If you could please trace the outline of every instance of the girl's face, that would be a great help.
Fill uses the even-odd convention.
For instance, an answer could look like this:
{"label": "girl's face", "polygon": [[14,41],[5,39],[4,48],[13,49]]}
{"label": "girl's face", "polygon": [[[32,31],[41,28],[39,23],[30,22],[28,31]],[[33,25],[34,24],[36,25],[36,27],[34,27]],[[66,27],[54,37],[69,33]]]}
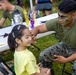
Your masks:
{"label": "girl's face", "polygon": [[21,39],[22,39],[22,44],[25,46],[30,46],[31,44],[32,38],[31,31],[30,33],[29,29],[25,29],[23,32],[24,35],[23,35]]}
{"label": "girl's face", "polygon": [[32,45],[31,44],[32,38],[31,31],[30,33],[29,29],[25,29],[23,32],[23,37],[22,35],[21,40],[20,38],[18,43],[19,45],[17,46],[23,46],[24,47]]}

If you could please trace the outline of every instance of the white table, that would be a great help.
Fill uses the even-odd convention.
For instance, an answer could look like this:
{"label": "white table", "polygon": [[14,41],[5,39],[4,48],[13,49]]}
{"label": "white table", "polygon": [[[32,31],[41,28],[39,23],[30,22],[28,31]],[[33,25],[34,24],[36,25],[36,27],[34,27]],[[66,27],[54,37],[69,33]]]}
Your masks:
{"label": "white table", "polygon": [[[35,24],[36,26],[41,25],[41,21],[45,21],[51,19],[57,18],[58,17],[57,13],[56,13],[43,17],[36,19],[35,20],[36,23]],[[5,50],[9,49],[7,42],[7,39],[8,37],[3,38],[5,37],[0,37],[0,52],[4,51]],[[10,26],[0,29],[0,35],[4,35],[6,33],[10,33],[12,28],[12,26]],[[36,38],[38,39],[39,38],[46,36],[50,34],[55,33],[55,31],[50,31],[45,33],[39,34],[38,34]]]}

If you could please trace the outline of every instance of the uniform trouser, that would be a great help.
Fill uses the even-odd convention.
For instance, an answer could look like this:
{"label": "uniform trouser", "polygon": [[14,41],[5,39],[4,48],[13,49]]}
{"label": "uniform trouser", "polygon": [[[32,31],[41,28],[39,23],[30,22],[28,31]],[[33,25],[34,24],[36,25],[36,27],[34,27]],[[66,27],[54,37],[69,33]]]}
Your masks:
{"label": "uniform trouser", "polygon": [[[43,67],[51,68],[52,64],[51,66],[53,60],[54,59],[50,57],[52,56],[55,55],[61,55],[65,57],[67,57],[71,55],[76,52],[76,48],[68,47],[66,45],[65,46],[63,42],[61,42],[53,46],[46,49],[40,53],[40,62],[42,63]],[[76,75],[76,61],[74,61],[73,66],[73,75]]]}

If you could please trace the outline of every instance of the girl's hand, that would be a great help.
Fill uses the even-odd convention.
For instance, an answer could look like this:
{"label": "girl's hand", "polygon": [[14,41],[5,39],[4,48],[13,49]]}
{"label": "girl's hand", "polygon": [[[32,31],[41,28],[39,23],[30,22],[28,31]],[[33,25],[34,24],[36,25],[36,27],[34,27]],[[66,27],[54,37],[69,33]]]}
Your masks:
{"label": "girl's hand", "polygon": [[56,62],[61,63],[67,63],[67,58],[64,57],[59,55],[57,55],[59,56],[55,55],[56,59],[52,59]]}
{"label": "girl's hand", "polygon": [[43,68],[41,63],[39,63],[38,66],[40,70],[40,73],[43,73],[47,75],[51,75],[50,69],[48,68]]}
{"label": "girl's hand", "polygon": [[49,68],[44,68],[42,67],[40,71],[40,73],[43,73],[47,75],[51,75],[51,73]]}
{"label": "girl's hand", "polygon": [[42,64],[40,62],[38,65],[40,72],[42,68]]}

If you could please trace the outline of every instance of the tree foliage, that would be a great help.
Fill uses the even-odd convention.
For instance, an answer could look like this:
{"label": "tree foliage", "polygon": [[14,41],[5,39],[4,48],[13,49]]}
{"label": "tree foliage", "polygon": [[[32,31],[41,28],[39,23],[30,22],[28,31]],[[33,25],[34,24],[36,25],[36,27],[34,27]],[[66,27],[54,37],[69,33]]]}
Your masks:
{"label": "tree foliage", "polygon": [[[21,2],[22,6],[29,7],[30,5],[30,0],[21,0]],[[17,4],[17,1],[19,0],[8,0],[14,4]],[[60,0],[54,0],[52,1],[56,3],[62,1]],[[35,0],[31,0],[33,1],[33,5],[35,5]]]}

